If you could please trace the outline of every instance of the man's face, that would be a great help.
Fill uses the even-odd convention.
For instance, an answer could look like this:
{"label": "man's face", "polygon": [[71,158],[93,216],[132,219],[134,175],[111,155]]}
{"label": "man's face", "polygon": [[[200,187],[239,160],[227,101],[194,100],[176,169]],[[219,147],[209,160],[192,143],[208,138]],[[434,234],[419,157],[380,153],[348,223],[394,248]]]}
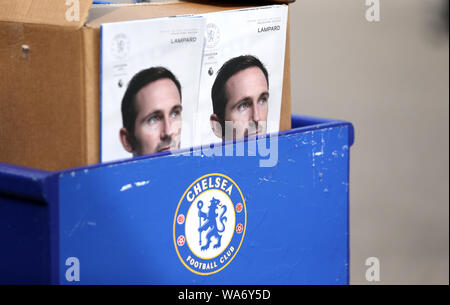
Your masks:
{"label": "man's face", "polygon": [[259,67],[251,67],[238,72],[227,81],[225,86],[227,98],[228,98],[225,110],[225,121],[233,121],[234,131],[233,137],[237,139],[266,133],[266,125],[268,110],[268,101],[269,95],[267,82],[265,76]]}
{"label": "man's face", "polygon": [[181,124],[181,98],[178,90],[174,82],[168,78],[164,78],[151,83],[146,86],[139,91],[136,96],[136,105],[138,113],[135,122],[135,140],[136,144],[134,150],[134,155],[141,155],[152,154],[158,152],[178,149],[180,144]]}

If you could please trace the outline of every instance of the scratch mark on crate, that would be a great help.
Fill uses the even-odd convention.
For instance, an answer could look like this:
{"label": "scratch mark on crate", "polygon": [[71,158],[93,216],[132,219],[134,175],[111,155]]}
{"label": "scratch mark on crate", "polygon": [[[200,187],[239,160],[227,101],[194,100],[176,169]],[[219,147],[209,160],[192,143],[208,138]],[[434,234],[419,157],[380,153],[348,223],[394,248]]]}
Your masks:
{"label": "scratch mark on crate", "polygon": [[147,185],[150,183],[150,180],[146,181],[136,182],[134,183],[136,187],[139,187]]}
{"label": "scratch mark on crate", "polygon": [[127,184],[121,187],[123,188],[120,189],[120,193],[121,192],[128,190],[132,188],[132,184]]}

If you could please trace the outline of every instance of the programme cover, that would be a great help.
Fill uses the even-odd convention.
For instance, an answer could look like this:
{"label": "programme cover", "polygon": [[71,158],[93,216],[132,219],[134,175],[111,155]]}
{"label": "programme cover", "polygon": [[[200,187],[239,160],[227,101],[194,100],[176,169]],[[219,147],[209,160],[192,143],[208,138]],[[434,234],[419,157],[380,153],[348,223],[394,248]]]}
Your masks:
{"label": "programme cover", "polygon": [[[197,107],[199,83],[204,41],[205,21],[202,16],[179,16],[102,24],[101,29],[100,107],[101,141],[100,158],[101,162],[127,158],[133,156],[180,148],[191,147],[193,142],[194,129],[192,125],[194,113]],[[122,101],[133,77],[134,77],[133,88],[138,88],[153,78],[159,79],[149,84],[137,100],[144,104],[135,105],[130,102],[126,103],[125,112],[129,128],[124,128],[122,116]],[[171,123],[182,117],[182,129],[178,134]],[[165,77],[165,81],[157,77]],[[134,133],[127,129],[134,129]],[[181,102],[179,94],[181,90]]]}
{"label": "programme cover", "polygon": [[[238,103],[230,110],[230,101],[222,112],[222,117],[234,122],[238,120],[245,121],[251,120],[252,115],[257,116],[256,120],[265,118],[267,122],[267,129],[259,129],[259,133],[271,133],[279,131],[279,127],[282,95],[288,9],[288,5],[273,5],[261,7],[210,13],[201,15],[206,18],[205,45],[201,76],[199,100],[196,116],[195,146],[221,142],[221,135],[213,132],[212,124],[216,121],[210,119],[213,112],[213,98],[220,113],[220,104],[227,103],[224,96]],[[239,70],[239,66],[245,67],[254,64],[260,62],[266,70],[268,82],[268,95],[260,97],[261,90],[256,88],[258,82],[253,89],[248,87],[255,83],[247,77],[252,77],[251,73],[241,73],[240,77],[235,77],[233,86],[235,91],[221,89],[221,82],[231,80],[231,76]],[[258,111],[256,104],[252,104],[252,99],[248,98],[239,104],[238,100],[246,96],[262,100],[259,104],[263,105],[264,101],[268,105],[265,111],[262,106]],[[255,135],[250,129],[242,134],[235,134],[234,138]],[[218,71],[223,67],[223,74],[218,78]],[[253,69],[261,77],[261,71]],[[214,82],[217,82],[215,90],[212,90]],[[222,83],[222,87],[229,86],[231,84]],[[262,86],[267,86],[261,82]]]}

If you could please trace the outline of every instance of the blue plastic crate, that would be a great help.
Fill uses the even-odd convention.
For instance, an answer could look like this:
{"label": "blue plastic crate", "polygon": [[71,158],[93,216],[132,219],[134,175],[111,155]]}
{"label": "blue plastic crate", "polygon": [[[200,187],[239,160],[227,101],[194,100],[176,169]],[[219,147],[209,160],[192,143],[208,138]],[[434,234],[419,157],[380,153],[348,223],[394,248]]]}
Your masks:
{"label": "blue plastic crate", "polygon": [[[2,247],[0,254],[0,284],[31,283],[74,284],[349,284],[349,148],[353,143],[353,126],[347,122],[300,116],[292,116],[292,129],[271,138],[278,147],[278,161],[275,167],[260,167],[261,158],[256,156],[206,156],[195,149],[169,154],[163,154],[57,172],[48,172],[4,164],[0,164],[0,239]],[[191,184],[202,177],[222,177],[235,187],[230,199],[233,203],[243,203],[244,209],[235,208],[235,225],[240,223],[227,246],[231,255],[221,254],[214,258],[187,258],[193,253],[183,239],[178,245],[178,239],[187,225],[188,213],[187,197],[193,196]],[[235,149],[239,143],[228,143],[220,148],[224,153],[226,149]],[[72,270],[79,267],[79,281],[74,281]],[[257,144],[254,139],[243,142],[251,149]]]}

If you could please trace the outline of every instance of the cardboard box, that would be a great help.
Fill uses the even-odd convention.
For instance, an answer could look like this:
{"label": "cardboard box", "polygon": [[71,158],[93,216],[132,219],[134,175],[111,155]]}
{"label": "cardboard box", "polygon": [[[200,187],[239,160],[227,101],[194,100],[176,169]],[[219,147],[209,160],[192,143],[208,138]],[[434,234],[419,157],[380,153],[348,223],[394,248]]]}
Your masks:
{"label": "cardboard box", "polygon": [[[58,170],[99,163],[99,53],[100,33],[99,28],[102,23],[109,22],[188,14],[202,13],[248,7],[269,2],[245,1],[236,2],[204,1],[177,1],[169,3],[151,3],[131,5],[111,5],[92,8],[92,0],[79,0],[79,14],[74,14],[73,5],[66,5],[66,1],[42,0],[14,0],[1,2],[0,18],[0,162],[8,163],[48,170]],[[290,83],[289,29],[287,35],[280,131],[290,129],[291,102]],[[273,0],[272,3],[287,3],[292,1]]]}

